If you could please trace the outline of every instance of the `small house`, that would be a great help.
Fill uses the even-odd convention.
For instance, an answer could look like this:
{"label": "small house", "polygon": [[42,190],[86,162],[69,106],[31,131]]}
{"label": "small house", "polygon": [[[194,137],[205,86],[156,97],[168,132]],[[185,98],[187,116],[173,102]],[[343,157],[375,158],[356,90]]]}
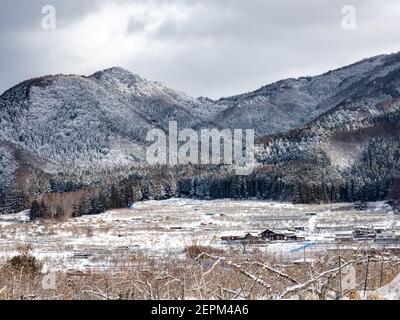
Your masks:
{"label": "small house", "polygon": [[281,233],[284,235],[284,240],[295,241],[297,241],[297,236],[295,232],[289,231],[285,231]]}
{"label": "small house", "polygon": [[254,235],[250,233],[247,233],[243,238],[243,240],[247,241],[253,244],[264,242],[262,238],[260,236]]}
{"label": "small house", "polygon": [[391,243],[396,241],[397,239],[396,235],[394,233],[387,231],[384,232],[380,232],[376,234],[375,242],[387,242]]}
{"label": "small house", "polygon": [[230,243],[234,242],[239,243],[249,243],[254,244],[264,242],[262,238],[258,236],[254,235],[250,234],[252,233],[248,233],[244,236],[225,236],[221,237],[221,240]]}
{"label": "small house", "polygon": [[377,235],[381,233],[384,233],[388,231],[388,228],[386,227],[375,227],[373,228],[375,232]]}
{"label": "small house", "polygon": [[361,226],[360,227],[356,227],[353,231],[353,237],[357,240],[367,240],[374,239],[376,236],[376,231],[372,228]]}
{"label": "small house", "polygon": [[231,242],[238,242],[244,239],[242,238],[244,237],[238,236],[222,236],[221,239],[222,241]]}
{"label": "small house", "polygon": [[353,242],[353,233],[349,232],[340,232],[335,235],[335,242],[338,243],[349,243]]}
{"label": "small house", "polygon": [[299,241],[305,241],[306,239],[306,237],[301,235],[302,236],[296,235],[296,239],[294,240]]}
{"label": "small house", "polygon": [[274,231],[270,229],[267,229],[260,233],[261,238],[270,240],[271,241],[281,240],[285,240],[285,235],[282,233]]}

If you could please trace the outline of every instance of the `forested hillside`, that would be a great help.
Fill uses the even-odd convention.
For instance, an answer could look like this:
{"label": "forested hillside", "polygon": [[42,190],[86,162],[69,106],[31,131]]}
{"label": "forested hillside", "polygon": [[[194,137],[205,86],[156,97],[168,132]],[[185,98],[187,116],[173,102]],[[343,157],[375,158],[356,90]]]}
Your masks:
{"label": "forested hillside", "polygon": [[[96,73],[90,76],[60,75],[28,80],[6,91],[0,98],[0,213],[8,213],[20,211],[33,205],[33,216],[72,216],[98,212],[114,207],[124,207],[140,199],[161,199],[173,196],[207,198],[253,198],[303,202],[378,200],[395,198],[400,174],[400,54],[374,57],[319,76],[283,80],[249,93],[216,101],[206,98],[192,98],[168,88],[161,84],[149,81],[120,68],[113,68]],[[145,160],[145,133],[151,128],[166,129],[171,120],[177,121],[179,128],[254,128],[256,132],[256,168],[250,176],[237,176],[230,166],[207,166],[149,167]]]}

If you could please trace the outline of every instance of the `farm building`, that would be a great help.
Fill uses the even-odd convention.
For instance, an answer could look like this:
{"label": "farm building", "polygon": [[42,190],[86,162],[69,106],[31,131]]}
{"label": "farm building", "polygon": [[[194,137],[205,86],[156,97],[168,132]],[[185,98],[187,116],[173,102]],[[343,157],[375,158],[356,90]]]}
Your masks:
{"label": "farm building", "polygon": [[353,233],[351,232],[340,232],[335,235],[335,242],[340,243],[349,243],[353,242]]}
{"label": "farm building", "polygon": [[380,232],[376,234],[376,236],[375,241],[378,242],[389,242],[389,243],[397,241],[397,238],[395,234],[391,232],[387,231],[383,232]]}
{"label": "farm building", "polygon": [[279,241],[285,240],[290,241],[298,241],[304,239],[304,237],[299,237],[295,232],[287,230],[280,231],[276,231],[269,229],[267,229],[260,234],[261,238],[266,239],[272,241],[276,241],[281,240]]}
{"label": "farm building", "polygon": [[376,236],[376,232],[373,228],[361,226],[360,227],[356,227],[353,231],[353,235],[354,239],[359,240],[367,240],[374,239]]}
{"label": "farm building", "polygon": [[249,234],[251,233],[247,233],[244,237],[244,240],[246,240],[250,242],[251,243],[258,243],[265,242],[260,236]]}
{"label": "farm building", "polygon": [[281,240],[285,240],[285,236],[283,233],[274,231],[270,229],[267,229],[260,233],[260,235],[263,239],[267,239],[271,241]]}
{"label": "farm building", "polygon": [[373,228],[375,232],[377,235],[381,233],[384,233],[389,231],[387,227],[375,227]]}
{"label": "farm building", "polygon": [[252,233],[248,233],[244,236],[225,236],[221,237],[222,242],[223,241],[230,242],[236,242],[241,243],[245,242],[252,243],[259,243],[266,242],[261,237],[254,235],[250,234]]}
{"label": "farm building", "polygon": [[243,240],[243,237],[239,236],[222,236],[221,239],[222,241],[233,242],[238,241],[236,242]]}
{"label": "farm building", "polygon": [[297,241],[297,236],[295,232],[289,231],[285,231],[281,233],[285,236],[284,240],[288,240]]}

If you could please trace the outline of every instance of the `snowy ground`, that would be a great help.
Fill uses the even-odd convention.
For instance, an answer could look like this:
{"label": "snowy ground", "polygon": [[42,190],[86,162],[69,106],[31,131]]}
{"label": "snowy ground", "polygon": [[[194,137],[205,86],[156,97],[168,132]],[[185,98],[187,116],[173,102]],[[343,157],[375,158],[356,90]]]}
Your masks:
{"label": "snowy ground", "polygon": [[[382,202],[370,203],[368,211],[355,211],[351,204],[299,205],[262,201],[242,201],[224,200],[206,201],[182,199],[171,199],[163,201],[149,201],[137,203],[134,209],[113,210],[102,214],[71,219],[65,222],[27,222],[27,211],[14,215],[0,216],[0,262],[16,254],[18,245],[31,245],[33,254],[45,262],[45,268],[79,270],[105,267],[110,260],[124,255],[140,253],[150,256],[182,256],[184,247],[196,244],[221,248],[229,252],[233,247],[220,241],[221,236],[234,235],[242,236],[248,232],[256,234],[268,228],[277,229],[284,229],[302,226],[306,229],[303,233],[307,240],[301,242],[277,242],[258,245],[260,250],[282,260],[311,259],[313,254],[323,252],[328,249],[381,246],[373,243],[339,244],[335,243],[334,236],[337,232],[351,230],[355,226],[385,227],[395,231],[400,231],[400,215],[396,215]],[[400,249],[400,244],[385,244]]]}

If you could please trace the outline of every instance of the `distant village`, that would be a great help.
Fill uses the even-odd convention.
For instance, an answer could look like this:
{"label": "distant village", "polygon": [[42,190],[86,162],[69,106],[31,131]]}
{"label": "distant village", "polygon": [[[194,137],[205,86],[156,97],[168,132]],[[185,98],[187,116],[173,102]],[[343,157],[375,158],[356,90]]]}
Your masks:
{"label": "distant village", "polygon": [[[267,228],[263,231],[259,233],[248,232],[241,236],[234,235],[230,236],[222,236],[220,240],[224,243],[261,244],[268,242],[296,242],[307,241],[310,234],[309,234],[306,226],[297,226],[287,229],[281,229]],[[341,244],[360,242],[365,242],[365,241],[377,243],[400,243],[400,232],[383,227],[361,226],[356,226],[351,230],[341,231],[334,233],[326,237],[327,242],[328,240]],[[313,232],[317,233],[323,232],[331,229],[317,226]],[[317,213],[308,213],[309,217]]]}

